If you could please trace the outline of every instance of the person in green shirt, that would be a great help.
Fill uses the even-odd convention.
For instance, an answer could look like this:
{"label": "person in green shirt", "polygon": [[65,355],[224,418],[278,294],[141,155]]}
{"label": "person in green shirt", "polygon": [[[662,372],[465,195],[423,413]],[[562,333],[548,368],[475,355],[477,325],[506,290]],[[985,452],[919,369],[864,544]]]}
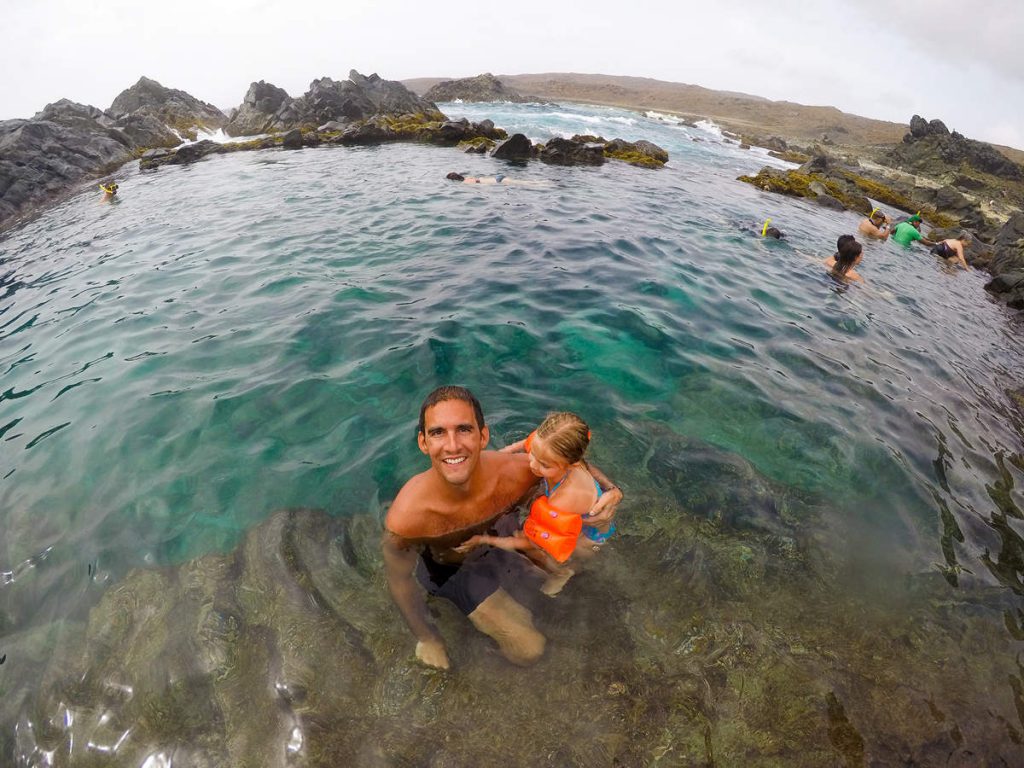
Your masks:
{"label": "person in green shirt", "polygon": [[921,217],[917,213],[896,226],[890,239],[906,247],[915,241],[919,241],[923,244],[930,247],[935,245],[935,242],[929,240],[922,235],[920,231]]}

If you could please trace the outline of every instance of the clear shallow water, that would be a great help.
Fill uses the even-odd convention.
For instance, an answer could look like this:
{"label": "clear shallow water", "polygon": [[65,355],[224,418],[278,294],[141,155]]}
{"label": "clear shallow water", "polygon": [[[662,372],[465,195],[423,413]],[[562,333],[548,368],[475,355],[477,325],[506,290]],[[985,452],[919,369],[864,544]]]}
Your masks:
{"label": "clear shallow water", "polygon": [[[838,580],[840,595],[899,612],[905,578],[944,574],[961,593],[995,595],[999,605],[980,618],[1004,641],[1007,658],[1020,646],[1009,628],[1020,589],[1021,421],[1005,391],[1018,386],[1024,347],[1005,310],[986,297],[983,274],[947,271],[923,251],[866,243],[862,286],[838,286],[819,267],[840,233],[855,231],[857,218],[759,192],[734,178],[774,160],[719,142],[715,134],[609,109],[442,104],[451,117],[487,118],[537,139],[580,132],[651,140],[669,150],[672,162],[658,173],[613,163],[600,169],[514,166],[452,150],[417,146],[240,153],[146,174],[125,168],[117,204],[101,204],[91,188],[0,240],[0,507],[3,632],[10,644],[31,631],[75,620],[133,568],[171,565],[235,547],[245,533],[282,507],[321,507],[336,517],[374,514],[423,463],[412,438],[419,401],[436,384],[462,382],[479,394],[498,444],[518,438],[554,407],[578,410],[594,427],[593,459],[628,490],[621,523],[625,543],[654,501],[680,495],[659,458],[676,439],[739,456],[776,489],[815,501],[791,525],[825,554],[820,578]],[[468,186],[443,180],[449,170],[545,182],[539,187]],[[788,233],[784,242],[763,242],[755,233],[766,216]],[[993,695],[1001,718],[1015,689],[1011,681]],[[964,647],[964,665],[978,660]]]}

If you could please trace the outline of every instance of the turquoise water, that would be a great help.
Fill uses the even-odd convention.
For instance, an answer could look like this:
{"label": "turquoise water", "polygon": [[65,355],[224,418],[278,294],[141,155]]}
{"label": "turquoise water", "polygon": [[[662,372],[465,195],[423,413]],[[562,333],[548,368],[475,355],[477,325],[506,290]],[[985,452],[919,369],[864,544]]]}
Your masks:
{"label": "turquoise water", "polygon": [[[507,164],[456,150],[413,145],[232,154],[144,174],[128,166],[119,174],[120,200],[107,205],[89,188],[0,240],[0,498],[1,632],[8,637],[77,617],[133,568],[175,565],[208,553],[230,551],[246,532],[282,507],[317,507],[334,516],[374,515],[425,462],[413,439],[419,401],[436,384],[465,383],[481,398],[497,446],[519,438],[553,408],[578,410],[593,426],[593,460],[627,489],[620,523],[625,541],[647,495],[677,492],[655,460],[668,435],[740,457],[769,482],[815,501],[816,515],[790,522],[813,539],[854,590],[890,600],[906,576],[937,574],[958,590],[988,591],[1009,605],[1021,596],[1021,418],[1006,391],[1019,385],[1024,345],[1010,314],[983,292],[984,274],[950,271],[920,249],[868,242],[860,270],[866,285],[839,286],[820,267],[839,234],[855,231],[858,218],[760,192],[734,179],[773,161],[698,130],[613,109],[446,104],[446,115],[485,118],[536,139],[579,132],[653,141],[671,152],[669,167],[655,172],[613,163],[599,169]],[[448,170],[541,182],[531,187],[469,186],[444,181]],[[1007,655],[1020,648],[998,608],[984,619],[1004,637]],[[788,235],[769,243],[755,236],[765,216]]]}

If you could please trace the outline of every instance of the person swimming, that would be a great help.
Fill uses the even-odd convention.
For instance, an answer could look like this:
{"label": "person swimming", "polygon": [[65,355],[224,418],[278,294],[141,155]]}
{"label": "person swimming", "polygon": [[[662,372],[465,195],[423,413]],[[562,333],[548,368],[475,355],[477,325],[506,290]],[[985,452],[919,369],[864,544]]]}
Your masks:
{"label": "person swimming", "polygon": [[104,195],[103,199],[108,200],[113,198],[117,193],[119,188],[117,183],[113,181],[106,184],[100,183],[99,188],[103,191]]}
{"label": "person swimming", "polygon": [[857,230],[866,236],[882,240],[888,239],[891,233],[891,220],[888,215],[883,213],[878,208],[874,208],[871,212],[868,217],[861,221]]}
{"label": "person swimming", "polygon": [[858,281],[863,282],[863,278],[852,268],[861,263],[863,247],[852,235],[841,235],[837,241],[837,253],[822,262],[828,269],[831,276],[838,279]]}
{"label": "person swimming", "polygon": [[947,239],[937,242],[931,250],[931,253],[943,259],[948,263],[957,262],[965,271],[969,269],[964,253],[965,247],[969,245],[972,239],[970,234],[966,232],[962,232],[956,239]]}

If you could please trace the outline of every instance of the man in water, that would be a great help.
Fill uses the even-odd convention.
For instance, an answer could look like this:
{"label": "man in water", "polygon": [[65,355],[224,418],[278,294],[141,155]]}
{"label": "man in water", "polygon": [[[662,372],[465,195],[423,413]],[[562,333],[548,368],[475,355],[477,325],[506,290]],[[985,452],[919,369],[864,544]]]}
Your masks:
{"label": "man in water", "polygon": [[971,241],[971,236],[967,232],[963,232],[955,239],[947,239],[940,241],[932,248],[931,253],[942,258],[948,263],[958,263],[965,270],[969,269],[964,253],[965,247],[969,245]]}
{"label": "man in water", "polygon": [[497,185],[508,186],[520,186],[543,187],[549,186],[549,182],[513,179],[499,173],[492,177],[488,176],[477,177],[465,176],[456,172],[451,172],[446,175],[446,179],[467,184]]}
{"label": "man in water", "polygon": [[919,241],[923,244],[930,247],[935,245],[936,243],[925,238],[920,232],[921,218],[919,214],[914,214],[905,221],[897,225],[893,231],[892,236],[892,240],[904,246],[906,246],[915,241]]}
{"label": "man in water", "polygon": [[858,231],[866,236],[882,240],[888,239],[891,233],[891,221],[889,217],[876,208],[863,220],[859,224]]}
{"label": "man in water", "polygon": [[[484,546],[462,555],[454,549],[474,535],[489,531],[510,536],[518,527],[517,507],[537,490],[538,479],[529,469],[529,454],[484,451],[490,437],[479,402],[463,387],[446,386],[434,390],[421,405],[417,438],[420,450],[430,458],[431,468],[409,479],[387,512],[382,544],[387,581],[392,596],[417,641],[415,656],[428,666],[447,670],[449,663],[445,642],[429,617],[423,589],[452,601],[480,631],[494,639],[507,659],[521,665],[531,664],[542,656],[547,639],[534,627],[530,612],[508,592],[543,580],[543,574],[520,553]],[[623,494],[601,472],[590,469],[604,491],[587,521],[597,524],[610,521]]]}

